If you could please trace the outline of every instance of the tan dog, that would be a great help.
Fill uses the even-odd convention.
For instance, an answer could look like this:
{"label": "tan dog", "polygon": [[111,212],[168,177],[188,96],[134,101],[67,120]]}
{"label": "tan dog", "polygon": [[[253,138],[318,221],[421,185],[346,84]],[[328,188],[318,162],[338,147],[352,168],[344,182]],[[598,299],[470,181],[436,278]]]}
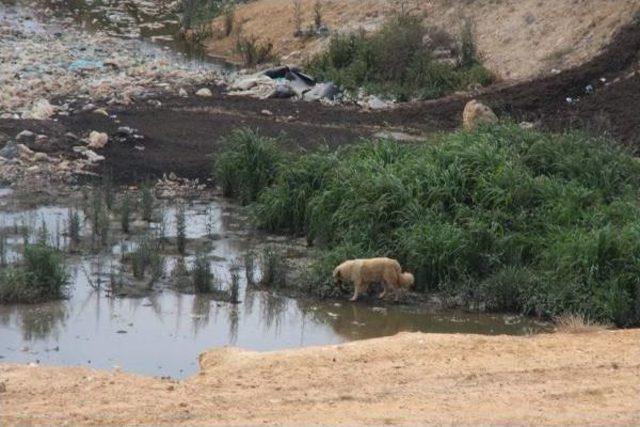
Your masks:
{"label": "tan dog", "polygon": [[333,272],[333,277],[336,282],[351,282],[354,286],[354,294],[350,301],[356,301],[359,295],[368,289],[369,284],[379,282],[384,285],[384,290],[379,297],[383,298],[390,287],[396,290],[402,288],[408,288],[414,284],[414,276],[410,273],[403,273],[400,265],[396,260],[388,258],[373,258],[371,259],[358,259],[346,261],[335,268]]}

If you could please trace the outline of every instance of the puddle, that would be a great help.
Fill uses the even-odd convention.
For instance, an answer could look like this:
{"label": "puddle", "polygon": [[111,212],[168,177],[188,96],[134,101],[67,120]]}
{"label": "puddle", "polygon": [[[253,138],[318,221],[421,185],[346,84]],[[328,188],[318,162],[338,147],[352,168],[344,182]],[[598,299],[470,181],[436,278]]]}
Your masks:
{"label": "puddle", "polygon": [[[66,262],[71,276],[70,299],[34,305],[0,305],[0,360],[7,362],[77,365],[109,370],[117,368],[148,375],[184,378],[197,372],[197,355],[205,349],[230,345],[260,351],[306,346],[341,343],[346,341],[391,335],[403,331],[447,333],[524,334],[544,331],[545,326],[523,317],[455,312],[435,313],[413,307],[396,306],[380,307],[344,302],[323,302],[283,297],[247,286],[241,273],[239,305],[214,301],[210,297],[181,293],[162,285],[157,292],[140,298],[112,298],[106,286],[114,265],[118,265],[122,248],[132,250],[139,235],[118,242],[103,253],[69,257]],[[277,240],[252,232],[238,207],[214,200],[207,202],[193,202],[186,207],[187,238],[206,240],[213,234],[212,247],[208,253],[212,270],[220,287],[225,288],[230,280],[229,268],[248,250],[257,250],[264,242]],[[33,210],[0,213],[0,224],[27,224],[37,228],[44,222],[51,231],[69,218],[67,206],[44,206]],[[159,211],[165,219],[164,232],[167,239],[176,235],[175,206],[166,202]],[[178,256],[174,254],[165,258],[165,270],[170,271]],[[9,248],[20,243],[21,237],[8,240]],[[192,252],[186,259],[187,265],[195,258]],[[85,236],[89,227],[85,224],[82,229]],[[160,227],[160,222],[151,226],[152,230]],[[68,243],[63,239],[60,247]],[[298,252],[305,248],[295,247]]]}

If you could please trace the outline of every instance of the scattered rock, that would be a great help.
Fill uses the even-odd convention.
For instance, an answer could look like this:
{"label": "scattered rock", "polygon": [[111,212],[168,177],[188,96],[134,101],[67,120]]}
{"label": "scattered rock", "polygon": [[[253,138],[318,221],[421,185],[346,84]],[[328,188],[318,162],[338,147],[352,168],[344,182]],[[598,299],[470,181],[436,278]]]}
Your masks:
{"label": "scattered rock", "polygon": [[15,137],[16,141],[21,142],[29,142],[34,140],[36,135],[32,132],[28,130],[23,130]]}
{"label": "scattered rock", "polygon": [[34,152],[25,145],[23,144],[17,144],[16,146],[18,150],[19,156],[24,159],[31,159],[34,154]]}
{"label": "scattered rock", "polygon": [[108,117],[110,117],[109,116],[108,112],[104,109],[103,108],[100,108],[93,110],[93,113],[101,115]]}
{"label": "scattered rock", "polygon": [[5,393],[7,389],[6,388],[6,384],[4,382],[0,382],[0,393]]}
{"label": "scattered rock", "polygon": [[40,152],[36,152],[33,157],[33,161],[38,162],[48,162],[51,160],[50,159],[46,153]]}
{"label": "scattered rock", "polygon": [[527,130],[535,128],[535,124],[530,122],[522,121],[524,122],[519,123],[519,127],[522,129]]}
{"label": "scattered rock", "polygon": [[92,163],[94,163],[105,160],[105,157],[100,155],[89,149],[86,149],[82,154]]}
{"label": "scattered rock", "polygon": [[109,139],[107,134],[102,132],[92,131],[89,136],[89,140],[88,147],[92,149],[101,149],[105,147]]}
{"label": "scattered rock", "polygon": [[498,122],[498,118],[492,110],[487,106],[476,100],[471,100],[466,105],[463,112],[463,126],[465,130],[472,130],[481,124],[489,124]]}
{"label": "scattered rock", "polygon": [[178,95],[182,97],[188,97],[188,94],[186,90],[182,88],[180,88],[178,92]]}
{"label": "scattered rock", "polygon": [[39,120],[46,120],[50,118],[55,112],[55,108],[45,99],[38,99],[34,104],[31,109],[31,111],[27,114],[27,118]]}
{"label": "scattered rock", "polygon": [[16,142],[14,141],[10,141],[6,143],[6,145],[1,149],[0,150],[0,157],[2,157],[5,159],[14,159],[18,157],[19,153]]}
{"label": "scattered rock", "polygon": [[206,88],[200,88],[196,93],[197,96],[204,97],[212,97],[213,95],[210,89]]}
{"label": "scattered rock", "polygon": [[271,110],[263,109],[260,113],[265,116],[273,116],[273,112],[269,111]]}
{"label": "scattered rock", "polygon": [[43,145],[47,143],[49,139],[47,135],[43,135],[41,134],[36,136],[35,141],[36,144]]}

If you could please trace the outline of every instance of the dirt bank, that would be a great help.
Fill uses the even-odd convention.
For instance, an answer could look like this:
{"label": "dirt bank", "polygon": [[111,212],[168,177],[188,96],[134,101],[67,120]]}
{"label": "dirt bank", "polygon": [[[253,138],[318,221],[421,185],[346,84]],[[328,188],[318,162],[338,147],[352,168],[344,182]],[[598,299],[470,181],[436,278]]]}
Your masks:
{"label": "dirt bank", "polygon": [[[402,5],[425,15],[425,25],[438,28],[457,36],[465,17],[474,21],[478,47],[487,66],[504,80],[528,79],[549,73],[554,69],[565,69],[581,64],[596,55],[611,39],[616,30],[630,21],[640,6],[636,0],[556,0],[549,2],[534,0],[519,0],[495,1],[487,0],[465,1],[437,0],[420,2],[395,0],[322,0],[322,19],[332,31],[342,32],[359,30],[375,31],[389,14],[400,10]],[[325,47],[327,38],[294,38],[293,10],[291,0],[258,0],[238,6],[236,21],[242,24],[242,33],[273,43],[275,51],[289,62],[300,61]],[[235,37],[211,40],[207,47],[211,53],[224,56],[233,55]],[[313,23],[313,7],[316,0],[302,0],[302,23],[304,29]],[[220,28],[223,22],[219,19],[213,23],[214,28]]]}
{"label": "dirt bank", "polygon": [[576,424],[638,424],[640,420],[640,330],[623,330],[570,335],[552,334],[521,338],[503,336],[449,335],[406,333],[391,337],[334,346],[300,349],[270,353],[256,353],[233,349],[220,349],[201,355],[201,373],[192,378],[181,382],[79,368],[37,367],[0,364],[0,378],[7,390],[1,394],[0,420],[2,424],[190,424],[248,424],[271,423],[300,424]]}

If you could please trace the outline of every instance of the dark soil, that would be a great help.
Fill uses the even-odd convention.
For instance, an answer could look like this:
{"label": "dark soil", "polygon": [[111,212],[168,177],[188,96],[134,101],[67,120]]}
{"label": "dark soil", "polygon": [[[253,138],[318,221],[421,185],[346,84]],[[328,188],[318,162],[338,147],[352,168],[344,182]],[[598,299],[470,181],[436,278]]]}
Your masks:
{"label": "dark soil", "polygon": [[[214,158],[226,136],[234,129],[243,126],[258,128],[262,133],[273,136],[282,135],[288,148],[295,150],[310,150],[322,145],[336,147],[353,142],[382,130],[393,130],[421,134],[442,130],[452,130],[459,126],[464,105],[472,96],[453,96],[434,101],[406,104],[392,111],[364,112],[356,108],[324,106],[320,104],[275,99],[262,101],[249,98],[229,96],[220,87],[211,87],[214,94],[212,98],[190,97],[159,97],[160,107],[143,100],[129,107],[106,107],[115,119],[88,112],[80,112],[47,122],[0,120],[0,131],[13,137],[24,128],[49,135],[50,142],[32,149],[49,152],[63,151],[72,157],[71,146],[78,144],[64,134],[70,131],[83,138],[92,130],[106,132],[115,137],[118,126],[128,126],[137,130],[145,138],[113,140],[100,153],[107,157],[97,171],[110,174],[117,182],[132,182],[172,172],[184,177],[205,179],[209,178]],[[534,122],[553,131],[575,128],[607,133],[636,152],[640,150],[640,105],[636,100],[640,94],[640,76],[636,72],[640,47],[640,24],[637,20],[620,30],[611,43],[600,55],[579,67],[531,81],[496,85],[475,96],[495,109],[499,116]],[[593,92],[585,90],[589,84],[593,87]]]}

